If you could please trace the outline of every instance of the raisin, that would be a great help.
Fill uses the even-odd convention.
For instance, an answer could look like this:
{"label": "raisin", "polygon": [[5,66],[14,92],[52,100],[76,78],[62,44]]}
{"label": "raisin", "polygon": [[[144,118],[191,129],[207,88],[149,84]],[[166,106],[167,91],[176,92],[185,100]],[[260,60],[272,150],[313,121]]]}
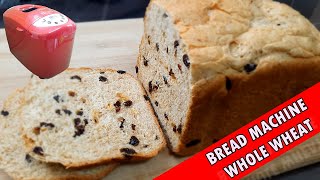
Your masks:
{"label": "raisin", "polygon": [[144,60],[144,66],[148,66],[148,60]]}
{"label": "raisin", "polygon": [[100,82],[106,82],[107,80],[107,78],[103,76],[100,76],[99,79]]}
{"label": "raisin", "polygon": [[159,51],[159,45],[160,44],[156,43],[156,50]]}
{"label": "raisin", "polygon": [[54,128],[55,126],[55,125],[51,123],[41,122],[40,123],[40,127],[45,127]]}
{"label": "raisin", "polygon": [[79,136],[83,134],[85,130],[85,126],[81,125],[75,127],[76,129],[75,133],[73,137]]}
{"label": "raisin", "polygon": [[153,86],[153,91],[159,90],[157,89],[160,88],[156,85]]}
{"label": "raisin", "polygon": [[58,103],[60,103],[60,97],[61,96],[57,95],[52,98]]}
{"label": "raisin", "polygon": [[58,108],[55,112],[56,114],[61,115],[61,110],[59,109]]}
{"label": "raisin", "polygon": [[114,104],[114,106],[116,110],[116,112],[119,112],[121,109],[121,103],[122,102],[118,101]]}
{"label": "raisin", "polygon": [[74,126],[76,130],[74,135],[73,137],[79,136],[82,135],[85,131],[85,127],[88,123],[88,121],[86,118],[84,121],[85,125],[81,125],[81,119],[79,118],[75,118],[74,121]]}
{"label": "raisin", "polygon": [[231,90],[232,86],[232,82],[227,76],[226,79],[226,88],[229,92]]}
{"label": "raisin", "polygon": [[79,118],[75,118],[74,121],[74,125],[75,127],[80,125],[81,121],[81,119]]}
{"label": "raisin", "polygon": [[83,111],[81,110],[77,110],[76,113],[76,115],[81,116],[83,115]]}
{"label": "raisin", "polygon": [[183,61],[186,67],[189,68],[190,67],[190,63],[188,55],[184,54],[186,55],[183,55]]}
{"label": "raisin", "polygon": [[249,73],[255,70],[257,66],[256,64],[252,63],[248,64],[247,63],[244,67],[244,70],[248,73]]}
{"label": "raisin", "polygon": [[196,145],[200,143],[202,141],[198,139],[196,139],[191,141],[184,146],[188,147],[191,147]]}
{"label": "raisin", "polygon": [[32,161],[32,159],[30,155],[28,154],[26,154],[25,159],[28,163],[31,163]]}
{"label": "raisin", "polygon": [[88,119],[84,119],[85,126],[86,125],[88,124]]}
{"label": "raisin", "polygon": [[118,120],[122,123],[120,125],[120,129],[123,129],[124,127],[124,125],[125,119],[121,117],[122,118],[118,118]]}
{"label": "raisin", "polygon": [[120,125],[120,129],[123,129],[124,128],[123,124],[124,126],[124,121],[122,121]]}
{"label": "raisin", "polygon": [[73,97],[77,94],[75,92],[71,91],[69,91],[68,94],[69,96]]}
{"label": "raisin", "polygon": [[178,64],[178,68],[181,72],[182,70],[182,68],[180,64]]}
{"label": "raisin", "polygon": [[146,148],[150,145],[144,145],[143,148]]}
{"label": "raisin", "polygon": [[133,130],[135,130],[136,126],[137,125],[131,124],[132,131]]}
{"label": "raisin", "polygon": [[158,106],[159,106],[159,105],[158,101],[155,101],[155,105]]}
{"label": "raisin", "polygon": [[149,93],[151,93],[153,89],[152,82],[151,80],[148,84],[149,89]]}
{"label": "raisin", "polygon": [[173,127],[173,132],[177,133],[175,132],[177,132],[177,128],[175,124]]}
{"label": "raisin", "polygon": [[72,113],[70,110],[64,109],[63,108],[64,113],[70,116]]}
{"label": "raisin", "polygon": [[139,70],[138,66],[135,66],[136,74],[138,74]]}
{"label": "raisin", "polygon": [[41,147],[37,146],[35,148],[34,146],[33,152],[36,154],[43,156],[44,154],[43,149]]}
{"label": "raisin", "polygon": [[156,140],[160,139],[159,138],[156,134],[155,139]]}
{"label": "raisin", "polygon": [[125,74],[127,72],[123,70],[118,70],[117,73],[121,74]]}
{"label": "raisin", "polygon": [[177,128],[177,131],[180,135],[182,132],[182,125],[180,124]]}
{"label": "raisin", "polygon": [[164,115],[165,119],[169,120],[168,115],[165,113]]}
{"label": "raisin", "polygon": [[150,100],[149,96],[145,95],[144,94],[144,98],[146,101],[150,101]]}
{"label": "raisin", "polygon": [[131,136],[129,143],[130,145],[134,146],[138,146],[140,142],[136,136]]}
{"label": "raisin", "polygon": [[120,149],[120,152],[126,154],[127,155],[131,155],[136,154],[136,151],[134,149],[128,148],[124,148]]}
{"label": "raisin", "polygon": [[174,76],[173,70],[171,69],[170,68],[169,74],[170,76]]}
{"label": "raisin", "polygon": [[168,81],[166,77],[164,76],[163,75],[164,82],[167,86],[168,85]]}
{"label": "raisin", "polygon": [[165,12],[163,15],[163,18],[167,18],[168,16]]}
{"label": "raisin", "polygon": [[177,40],[175,41],[174,42],[174,48],[177,48],[179,45],[179,41]]}
{"label": "raisin", "polygon": [[146,60],[146,59],[143,55],[144,62],[143,60],[144,66],[148,66],[148,62],[150,61]]}
{"label": "raisin", "polygon": [[79,80],[81,83],[81,77],[77,75],[71,77],[72,80],[75,79]]}
{"label": "raisin", "polygon": [[100,74],[105,74],[105,72],[100,72]]}
{"label": "raisin", "polygon": [[40,133],[41,128],[40,127],[36,127],[33,129],[33,133],[36,135],[39,135]]}
{"label": "raisin", "polygon": [[1,113],[2,116],[8,116],[9,114],[9,112],[8,111],[2,110]]}
{"label": "raisin", "polygon": [[132,105],[132,101],[130,100],[126,101],[125,100],[124,104],[126,107],[130,107]]}
{"label": "raisin", "polygon": [[169,48],[167,46],[166,51],[168,55],[169,53]]}

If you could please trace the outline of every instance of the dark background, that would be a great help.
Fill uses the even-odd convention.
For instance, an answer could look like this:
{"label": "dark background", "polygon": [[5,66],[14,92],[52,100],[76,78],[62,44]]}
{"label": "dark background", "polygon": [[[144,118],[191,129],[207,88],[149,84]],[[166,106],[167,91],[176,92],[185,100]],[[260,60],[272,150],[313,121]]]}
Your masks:
{"label": "dark background", "polygon": [[[15,5],[28,3],[33,4],[38,4],[46,6],[56,10],[66,15],[76,22],[104,20],[116,19],[133,18],[142,17],[149,2],[149,0],[0,0],[0,12],[3,13],[7,9]],[[306,17],[309,19],[320,29],[320,0],[277,0],[283,2],[291,6],[302,13]],[[311,166],[290,172],[271,179],[274,180],[320,180],[320,164]],[[0,23],[0,27],[3,27],[3,22],[1,17]]]}
{"label": "dark background", "polygon": [[[149,0],[0,0],[0,12],[3,13],[7,9],[15,5],[28,3],[44,5],[59,11],[66,15],[76,22],[91,21],[104,20],[117,19],[143,17],[145,9],[149,2]],[[317,23],[318,28],[320,28],[320,0],[278,0],[278,1],[286,3],[290,5],[301,12],[305,16],[315,23]],[[0,22],[0,27],[3,27],[3,23],[2,18]],[[317,4],[318,6],[318,11],[317,8]]]}

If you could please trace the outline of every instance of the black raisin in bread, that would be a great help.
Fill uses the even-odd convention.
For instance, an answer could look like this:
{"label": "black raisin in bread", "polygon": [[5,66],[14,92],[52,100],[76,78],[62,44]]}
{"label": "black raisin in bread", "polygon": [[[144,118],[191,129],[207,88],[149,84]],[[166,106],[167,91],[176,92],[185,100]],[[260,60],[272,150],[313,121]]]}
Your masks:
{"label": "black raisin in bread", "polygon": [[47,164],[36,160],[32,158],[29,154],[24,151],[24,143],[21,138],[20,129],[23,119],[19,118],[17,112],[23,101],[22,102],[23,90],[17,90],[7,99],[1,111],[0,118],[0,169],[2,169],[10,175],[13,179],[28,180],[56,180],[79,179],[101,179],[114,169],[118,165],[116,164],[103,165],[86,169],[80,170],[66,170],[62,165],[58,164]]}
{"label": "black raisin in bread", "polygon": [[117,71],[104,69],[82,69],[70,69],[55,77],[48,80],[41,80],[35,77],[31,81],[25,91],[25,104],[21,109],[21,117],[26,120],[23,126],[23,137],[26,143],[26,147],[31,156],[43,162],[60,163],[67,167],[81,167],[104,163],[108,163],[112,161],[131,161],[148,159],[156,155],[165,145],[165,140],[159,125],[143,88],[139,82],[132,76],[121,70]]}
{"label": "black raisin in bread", "polygon": [[199,1],[191,0],[182,1],[178,0],[152,0],[148,7],[144,21],[145,29],[140,48],[140,52],[136,69],[138,76],[147,92],[154,108],[159,117],[160,123],[169,140],[168,144],[173,152],[180,155],[189,155],[201,150],[258,117],[282,102],[320,81],[320,35],[317,29],[306,19],[300,14],[286,5],[268,0],[225,0],[219,1],[203,0]]}

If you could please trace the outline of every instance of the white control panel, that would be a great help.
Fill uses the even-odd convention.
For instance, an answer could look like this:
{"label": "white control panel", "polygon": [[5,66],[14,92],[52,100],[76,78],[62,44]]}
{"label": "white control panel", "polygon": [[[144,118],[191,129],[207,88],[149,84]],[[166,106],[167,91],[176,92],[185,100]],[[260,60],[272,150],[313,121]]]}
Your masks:
{"label": "white control panel", "polygon": [[65,15],[61,14],[50,14],[52,15],[48,15],[42,18],[41,18],[34,23],[33,25],[36,27],[50,27],[62,25],[67,23],[68,22],[68,18]]}

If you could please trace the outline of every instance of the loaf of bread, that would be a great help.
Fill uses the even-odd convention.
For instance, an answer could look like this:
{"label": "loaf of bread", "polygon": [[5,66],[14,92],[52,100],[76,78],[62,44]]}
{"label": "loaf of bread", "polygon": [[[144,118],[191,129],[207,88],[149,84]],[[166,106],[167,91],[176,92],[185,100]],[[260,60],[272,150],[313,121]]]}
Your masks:
{"label": "loaf of bread", "polygon": [[1,111],[0,118],[0,168],[6,172],[14,179],[25,180],[56,180],[79,179],[90,179],[90,180],[103,178],[117,166],[115,163],[107,165],[103,165],[86,169],[80,170],[66,170],[62,165],[56,164],[48,164],[40,162],[32,158],[29,154],[24,151],[24,143],[21,137],[20,131],[21,125],[24,120],[19,117],[17,112],[23,101],[22,100],[24,92],[21,90],[17,90],[7,99]]}
{"label": "loaf of bread", "polygon": [[169,140],[169,146],[173,152],[179,155],[189,155],[201,150],[258,117],[281,103],[320,81],[320,35],[317,29],[303,16],[288,6],[271,0],[203,0],[199,1],[191,0],[152,0],[147,9],[144,21],[145,29],[140,48],[140,52],[136,68],[138,76],[147,92],[165,133]]}
{"label": "loaf of bread", "polygon": [[20,110],[20,117],[24,119],[22,132],[27,151],[31,157],[44,162],[51,163],[59,163],[68,168],[85,167],[115,161],[131,161],[148,159],[156,155],[165,145],[165,141],[160,127],[155,116],[147,96],[141,84],[132,76],[121,70],[117,71],[102,69],[70,69],[48,80],[41,80],[34,76],[25,90],[24,103]]}

